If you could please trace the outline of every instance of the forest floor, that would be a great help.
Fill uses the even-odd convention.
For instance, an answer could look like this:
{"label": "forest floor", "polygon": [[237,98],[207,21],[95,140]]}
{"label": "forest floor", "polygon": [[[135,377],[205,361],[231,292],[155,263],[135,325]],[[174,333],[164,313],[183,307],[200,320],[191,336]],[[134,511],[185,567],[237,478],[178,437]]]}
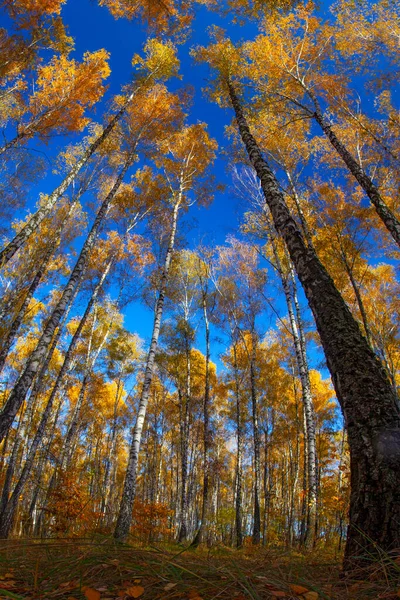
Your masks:
{"label": "forest floor", "polygon": [[364,600],[371,599],[394,600],[400,597],[400,567],[383,560],[355,578],[343,577],[340,572],[340,557],[322,550],[304,555],[294,552],[252,548],[236,551],[224,548],[202,549],[163,548],[116,545],[108,539],[90,540],[63,539],[46,541],[18,540],[0,541],[0,599],[29,600],[128,600],[135,598],[142,600],[279,600]]}

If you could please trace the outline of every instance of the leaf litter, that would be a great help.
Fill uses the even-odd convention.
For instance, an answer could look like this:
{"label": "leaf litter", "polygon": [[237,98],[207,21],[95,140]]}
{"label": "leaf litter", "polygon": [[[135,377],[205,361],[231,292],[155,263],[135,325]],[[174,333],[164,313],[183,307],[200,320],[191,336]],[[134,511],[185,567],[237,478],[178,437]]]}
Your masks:
{"label": "leaf litter", "polygon": [[74,539],[39,541],[2,541],[0,548],[0,599],[29,600],[150,600],[390,600],[399,599],[399,574],[388,575],[387,565],[373,565],[369,571],[352,579],[340,577],[340,558],[322,551],[306,555],[275,550],[247,548],[238,552],[227,549],[183,549],[177,546],[140,548],[102,538],[91,540]]}

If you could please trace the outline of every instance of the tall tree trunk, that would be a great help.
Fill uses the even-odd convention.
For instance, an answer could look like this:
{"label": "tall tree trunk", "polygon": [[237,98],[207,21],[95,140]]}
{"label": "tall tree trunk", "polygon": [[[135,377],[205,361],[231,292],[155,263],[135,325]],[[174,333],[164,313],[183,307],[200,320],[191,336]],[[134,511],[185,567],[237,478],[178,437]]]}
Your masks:
{"label": "tall tree trunk", "polygon": [[131,103],[136,93],[135,89],[128,97],[124,105],[110,121],[99,136],[84,153],[80,159],[75,164],[59,186],[48,196],[45,205],[41,206],[32,216],[28,222],[0,252],[0,268],[4,266],[37,229],[42,221],[49,215],[56,202],[61,198],[80,171],[106,139],[123,116]]}
{"label": "tall tree trunk", "polygon": [[28,135],[24,132],[22,132],[16,135],[16,136],[1,147],[0,148],[0,156],[5,153],[12,148],[17,145],[17,143],[24,139]]}
{"label": "tall tree trunk", "polygon": [[90,380],[90,375],[93,370],[99,356],[107,340],[114,320],[110,319],[108,326],[98,346],[92,355],[92,345],[96,318],[94,318],[92,329],[88,344],[86,362],[84,370],[82,383],[78,398],[74,409],[73,414],[65,439],[63,449],[63,453],[61,461],[61,469],[69,470],[73,454],[76,435],[80,428],[79,418],[82,406],[84,405],[87,387]]}
{"label": "tall tree trunk", "polygon": [[342,260],[344,266],[349,278],[352,287],[354,292],[360,313],[364,329],[365,336],[372,349],[372,338],[371,331],[369,325],[367,316],[361,294],[359,286],[355,280],[352,267],[350,265],[344,252],[341,252]]}
{"label": "tall tree trunk", "polygon": [[313,545],[316,520],[317,504],[317,485],[316,466],[317,462],[315,414],[312,396],[311,386],[303,321],[297,294],[297,289],[296,280],[291,259],[288,255],[289,273],[291,284],[288,289],[290,300],[288,306],[288,310],[292,313],[291,318],[291,324],[294,341],[296,357],[299,371],[302,388],[302,397],[304,409],[305,435],[305,439],[306,445],[305,454],[307,458],[307,496],[306,500],[307,514],[306,526],[302,543],[310,548]]}
{"label": "tall tree trunk", "polygon": [[8,502],[10,494],[13,479],[16,468],[18,456],[22,443],[22,437],[20,432],[22,425],[23,420],[25,419],[26,415],[21,415],[18,424],[15,437],[14,442],[8,463],[5,475],[4,480],[0,502],[0,519],[3,514]]}
{"label": "tall tree trunk", "polygon": [[395,395],[382,365],[369,346],[333,281],[312,249],[308,247],[284,200],[277,181],[251,134],[240,103],[232,83],[228,81],[230,97],[235,113],[240,135],[259,178],[277,230],[283,237],[314,316],[336,392],[346,420],[351,458],[351,487],[350,520],[345,557],[345,568],[350,568],[359,562],[362,556],[369,558],[377,552],[375,544],[387,551],[400,546],[400,412]]}
{"label": "tall tree trunk", "polygon": [[200,526],[192,543],[192,546],[196,547],[203,542],[207,527],[206,523],[208,503],[210,475],[209,453],[211,444],[209,422],[210,386],[210,331],[207,308],[207,292],[203,290],[202,295],[202,300],[203,316],[205,327],[206,354],[205,359],[205,383],[203,407],[203,469],[204,473],[203,478],[202,503],[200,522]]}
{"label": "tall tree trunk", "polygon": [[112,188],[103,202],[97,214],[94,222],[81,250],[80,254],[60,299],[47,322],[46,326],[36,347],[29,359],[22,374],[15,385],[0,415],[0,441],[3,439],[20,407],[47,352],[55,331],[70,303],[72,297],[84,274],[90,252],[95,244],[100,227],[107,213],[113,199],[120,186],[127,171],[135,159],[133,151],[128,157]]}
{"label": "tall tree trunk", "polygon": [[240,387],[239,380],[236,343],[235,340],[233,345],[234,365],[235,390],[236,410],[236,430],[237,442],[236,465],[236,476],[235,507],[235,519],[236,541],[236,547],[240,549],[243,545],[242,514],[242,480],[243,440],[243,428],[241,410]]}
{"label": "tall tree trunk", "polygon": [[107,511],[109,503],[110,495],[111,466],[115,456],[116,451],[117,431],[117,410],[122,390],[121,391],[122,381],[121,382],[122,374],[120,373],[118,380],[116,394],[114,404],[113,417],[108,445],[109,450],[106,458],[106,462],[103,483],[103,488],[104,492],[102,498],[100,510],[101,515],[104,522],[107,522]]}
{"label": "tall tree trunk", "polygon": [[56,409],[51,431],[47,437],[47,441],[45,445],[43,445],[43,450],[42,455],[39,461],[39,466],[36,472],[36,485],[32,494],[28,512],[28,523],[30,523],[30,529],[28,533],[35,535],[36,521],[34,517],[36,506],[42,486],[42,477],[49,455],[52,442],[54,438],[63,403],[63,397],[61,397],[59,401]]}
{"label": "tall tree trunk", "polygon": [[255,371],[256,367],[256,336],[253,330],[251,338],[252,348],[250,358],[250,379],[253,435],[254,457],[254,495],[253,518],[253,523],[252,542],[255,546],[260,544],[261,528],[260,497],[260,485],[261,481],[260,460],[260,437],[258,417],[258,403],[256,385],[256,375]]}
{"label": "tall tree trunk", "polygon": [[158,296],[156,304],[152,336],[148,356],[147,354],[146,366],[136,422],[134,427],[123,491],[114,537],[119,540],[123,540],[128,536],[131,524],[133,505],[135,496],[137,471],[141,439],[147,408],[151,384],[153,377],[155,361],[155,354],[157,349],[167,283],[168,282],[169,272],[175,241],[177,222],[181,199],[174,204],[172,219],[171,232],[163,269]]}
{"label": "tall tree trunk", "polygon": [[[66,223],[73,213],[82,195],[87,191],[91,177],[86,180],[84,184],[81,184],[78,191],[74,196],[69,205],[67,213],[61,223],[53,234],[37,271],[29,287],[23,303],[10,328],[7,340],[2,343],[2,348],[0,356],[0,370],[2,369],[9,349],[21,324],[23,318],[31,300],[46,270],[51,258],[55,253],[61,243],[62,239],[61,235]],[[17,288],[5,303],[3,302],[0,310],[1,314],[1,319],[10,312],[18,294],[21,291],[17,285]],[[5,353],[5,359],[2,358]]]}
{"label": "tall tree trunk", "polygon": [[189,434],[189,408],[191,396],[191,358],[190,353],[191,351],[190,342],[186,339],[186,382],[184,394],[180,394],[180,424],[181,446],[181,496],[179,524],[178,543],[182,543],[186,540],[188,533],[188,456]]}
{"label": "tall tree trunk", "polygon": [[50,259],[54,252],[54,247],[50,244],[33,279],[29,287],[25,297],[2,343],[0,354],[0,373],[3,369],[9,352],[21,325],[30,302],[34,294],[37,289],[46,270]]}
{"label": "tall tree trunk", "polygon": [[87,319],[112,264],[112,259],[107,265],[100,279],[93,292],[85,311],[71,340],[62,365],[49,397],[24,464],[22,471],[9,500],[1,513],[0,520],[0,538],[7,538],[11,530],[13,523],[19,499],[32,469],[37,450],[43,438],[47,424],[53,407],[54,401],[62,383],[64,377],[70,367],[73,357],[73,353]]}
{"label": "tall tree trunk", "polygon": [[307,88],[307,91],[314,104],[315,110],[313,116],[327,137],[331,144],[348,168],[351,173],[367,195],[374,206],[378,215],[397,244],[400,246],[400,222],[395,215],[387,205],[381,196],[378,189],[364,170],[354,158],[341,141],[338,139],[331,126],[324,117],[318,100],[313,91]]}

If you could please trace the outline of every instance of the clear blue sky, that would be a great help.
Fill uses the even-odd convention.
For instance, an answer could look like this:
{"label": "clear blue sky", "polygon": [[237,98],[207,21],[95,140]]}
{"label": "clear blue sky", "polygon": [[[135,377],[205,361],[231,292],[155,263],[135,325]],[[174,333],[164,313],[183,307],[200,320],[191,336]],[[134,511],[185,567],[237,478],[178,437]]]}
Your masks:
{"label": "clear blue sky", "polygon": [[[230,180],[222,150],[227,143],[224,134],[224,128],[232,119],[232,111],[222,109],[210,102],[203,96],[201,88],[206,84],[208,74],[207,65],[196,65],[190,55],[190,48],[198,44],[206,44],[208,39],[207,28],[211,25],[218,25],[227,29],[232,40],[249,39],[256,35],[257,27],[255,23],[244,26],[229,24],[227,20],[213,13],[208,12],[204,7],[199,7],[193,25],[193,32],[186,44],[178,47],[181,68],[182,80],[169,83],[170,87],[175,88],[191,85],[194,89],[194,100],[189,110],[188,123],[194,123],[200,121],[208,123],[209,134],[218,141],[220,148],[214,171],[217,183],[226,184],[225,192],[217,192],[213,204],[208,209],[192,207],[188,220],[192,221],[186,237],[188,246],[193,247],[200,242],[209,245],[223,244],[227,234],[237,234],[243,211],[247,209],[230,191]],[[141,53],[147,37],[143,27],[136,21],[129,22],[125,19],[114,20],[106,8],[100,7],[94,0],[68,0],[62,10],[63,19],[76,44],[72,56],[80,61],[84,52],[105,48],[110,54],[111,75],[107,82],[109,87],[103,102],[97,105],[93,118],[101,121],[104,108],[113,95],[120,92],[121,86],[129,82],[132,74],[131,60],[134,53]],[[136,302],[126,310],[125,324],[147,341],[151,333],[152,325],[152,313]],[[60,181],[62,177],[50,174],[33,189],[29,204],[31,206],[37,201],[38,192],[51,192]],[[62,138],[55,140],[46,152],[50,159],[70,140]],[[260,329],[265,331],[273,325],[275,317],[268,309],[260,324]],[[286,312],[283,300],[281,296],[276,302],[275,308],[282,317]],[[213,347],[213,360],[219,364],[218,354],[224,347],[216,342]],[[321,356],[313,352],[314,362],[320,360]],[[35,147],[36,142],[32,141],[29,145]],[[199,339],[197,346],[203,348]],[[271,290],[267,290],[267,295],[271,296]]]}

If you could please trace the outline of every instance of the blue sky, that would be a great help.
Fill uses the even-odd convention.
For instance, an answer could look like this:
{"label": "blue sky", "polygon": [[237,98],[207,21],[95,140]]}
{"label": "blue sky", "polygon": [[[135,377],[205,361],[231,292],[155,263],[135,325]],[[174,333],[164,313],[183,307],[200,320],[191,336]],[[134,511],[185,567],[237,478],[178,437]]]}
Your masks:
{"label": "blue sky", "polygon": [[[223,130],[231,121],[233,114],[231,110],[220,108],[206,99],[201,88],[207,83],[208,71],[207,66],[195,64],[190,55],[191,46],[206,44],[208,39],[207,28],[211,25],[218,25],[228,29],[230,37],[235,41],[250,39],[258,33],[256,23],[250,23],[245,26],[228,24],[226,19],[199,6],[194,22],[192,34],[186,43],[178,47],[182,79],[170,82],[169,87],[174,89],[189,85],[194,88],[194,97],[187,120],[190,124],[200,121],[207,123],[210,135],[216,139],[220,147],[214,169],[217,183],[225,183],[225,191],[216,193],[214,201],[208,209],[193,206],[185,219],[190,223],[186,238],[188,247],[194,247],[200,242],[207,245],[223,244],[227,235],[237,234],[243,212],[249,208],[233,194],[230,188],[231,181],[223,151],[227,143]],[[104,109],[113,95],[120,92],[121,86],[129,82],[132,74],[131,60],[133,55],[141,52],[147,36],[139,22],[122,19],[115,20],[105,8],[90,0],[68,0],[62,9],[62,16],[70,34],[74,38],[75,48],[71,56],[79,61],[85,52],[105,48],[110,54],[111,75],[107,82],[109,87],[103,101],[97,105],[93,118],[101,121]],[[125,310],[125,325],[147,341],[151,333],[153,317],[150,311],[136,301]],[[28,206],[34,206],[39,192],[50,192],[59,184],[61,177],[48,172],[47,176],[33,189]],[[61,148],[72,140],[57,137],[45,151],[50,161]],[[274,324],[275,315],[268,309],[260,322],[260,331],[264,333]],[[212,360],[220,365],[218,354],[225,349],[224,344],[214,342]],[[275,309],[282,317],[286,313],[283,297],[276,297]],[[322,356],[313,349],[312,357],[314,364],[320,362]],[[196,346],[203,349],[201,330]],[[273,292],[269,288],[266,293],[270,297],[272,293],[277,294],[276,287]],[[28,146],[35,147],[37,141],[31,141]],[[220,336],[221,332],[213,330],[214,335]],[[305,306],[304,296],[302,301]]]}
{"label": "blue sky", "polygon": [[[134,53],[140,53],[147,38],[146,32],[137,22],[124,19],[115,20],[106,9],[89,0],[68,0],[62,11],[63,18],[75,43],[75,49],[72,55],[79,60],[85,51],[94,51],[104,47],[110,54],[111,75],[108,81],[109,88],[103,102],[97,106],[95,118],[100,118],[104,104],[114,94],[119,93],[121,87],[129,81],[132,73],[131,60]],[[193,32],[188,42],[178,47],[182,79],[168,82],[168,86],[173,89],[188,85],[193,86],[195,93],[188,117],[188,123],[207,122],[209,133],[218,141],[221,151],[227,142],[224,136],[224,127],[232,120],[232,113],[229,109],[224,110],[206,100],[201,89],[206,83],[208,72],[207,66],[195,64],[189,53],[192,46],[206,43],[208,38],[207,27],[212,24],[224,25],[224,20],[214,13],[210,14],[204,7],[199,7],[193,26]],[[227,235],[237,234],[243,204],[230,191],[230,179],[225,158],[219,152],[214,168],[217,183],[223,183],[226,187],[224,192],[217,192],[213,203],[207,208],[198,208],[195,204],[185,219],[189,223],[190,229],[185,237],[190,248],[196,246],[198,242],[208,245],[223,244]],[[152,314],[140,304],[135,303],[126,310],[125,322],[127,327],[138,332],[141,337],[148,339],[151,333],[152,323]],[[257,31],[255,25],[249,25],[245,27],[229,26],[234,39],[246,38]],[[219,363],[218,354],[225,347],[214,342],[213,360]],[[202,346],[200,339],[198,345]]]}

